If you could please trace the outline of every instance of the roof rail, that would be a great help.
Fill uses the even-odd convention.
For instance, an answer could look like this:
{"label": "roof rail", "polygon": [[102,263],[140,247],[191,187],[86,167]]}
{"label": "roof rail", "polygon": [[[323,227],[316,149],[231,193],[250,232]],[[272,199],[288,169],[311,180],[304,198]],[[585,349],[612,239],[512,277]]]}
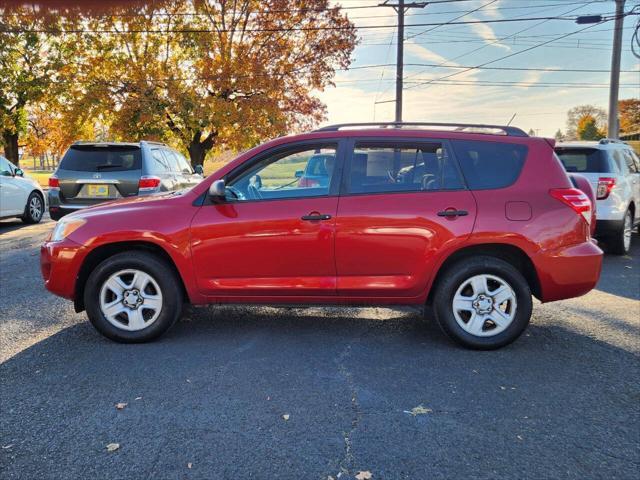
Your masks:
{"label": "roof rail", "polygon": [[455,131],[462,131],[472,129],[490,129],[503,131],[506,136],[529,137],[524,131],[516,127],[498,125],[478,124],[454,123],[432,122],[364,122],[362,123],[349,123],[330,125],[314,130],[314,132],[319,132],[336,131],[347,128],[367,127],[390,128],[415,127],[455,127]]}
{"label": "roof rail", "polygon": [[157,141],[145,140],[143,140],[139,142],[142,143],[146,143],[156,145],[167,146],[166,143]]}
{"label": "roof rail", "polygon": [[622,144],[626,144],[627,143],[623,141],[618,139],[602,138],[604,139],[600,139],[598,143],[601,144],[618,143]]}

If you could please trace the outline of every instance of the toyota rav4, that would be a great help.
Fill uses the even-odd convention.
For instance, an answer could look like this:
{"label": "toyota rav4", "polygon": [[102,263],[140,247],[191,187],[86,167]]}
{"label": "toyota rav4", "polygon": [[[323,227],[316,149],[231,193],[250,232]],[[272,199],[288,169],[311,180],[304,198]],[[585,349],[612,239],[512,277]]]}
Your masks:
{"label": "toyota rav4", "polygon": [[[64,216],[41,249],[41,267],[47,289],[74,302],[77,311],[85,310],[93,326],[108,338],[122,342],[150,341],[167,331],[179,318],[183,304],[240,303],[275,304],[426,305],[446,334],[464,346],[481,349],[499,348],[518,338],[530,322],[533,295],[545,303],[582,295],[594,288],[600,274],[602,253],[589,234],[593,207],[587,195],[573,186],[553,149],[553,140],[530,137],[515,127],[481,125],[405,124],[352,124],[327,127],[306,134],[276,139],[250,150],[189,190],[120,200]],[[300,170],[323,158],[326,182],[300,182]]]}

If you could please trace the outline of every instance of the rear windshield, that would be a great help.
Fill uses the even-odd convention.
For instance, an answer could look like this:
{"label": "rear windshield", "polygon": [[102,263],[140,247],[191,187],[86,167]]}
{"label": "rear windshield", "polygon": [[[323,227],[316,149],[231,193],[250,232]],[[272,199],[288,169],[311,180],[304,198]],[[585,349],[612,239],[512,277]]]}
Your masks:
{"label": "rear windshield", "polygon": [[71,146],[61,161],[59,168],[65,170],[92,172],[107,172],[137,170],[141,170],[141,148],[131,147],[105,146]]}
{"label": "rear windshield", "polygon": [[528,150],[526,146],[518,144],[491,142],[453,140],[452,144],[469,188],[474,190],[504,188],[514,183],[519,176],[524,164]]}
{"label": "rear windshield", "polygon": [[605,151],[592,148],[568,148],[558,147],[555,151],[563,164],[567,172],[584,173],[610,173],[610,167]]}

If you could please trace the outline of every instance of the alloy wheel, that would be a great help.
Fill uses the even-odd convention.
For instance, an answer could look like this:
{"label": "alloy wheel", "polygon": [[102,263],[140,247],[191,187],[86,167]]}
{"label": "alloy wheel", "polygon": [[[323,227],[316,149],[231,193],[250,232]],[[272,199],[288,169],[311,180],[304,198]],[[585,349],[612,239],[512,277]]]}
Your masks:
{"label": "alloy wheel", "polygon": [[162,310],[163,298],[159,285],[152,276],[140,270],[134,269],[126,269],[114,273],[104,282],[100,291],[100,309],[104,316],[111,324],[120,329],[130,331],[137,331],[146,328],[155,322]]}
{"label": "alloy wheel", "polygon": [[37,222],[41,217],[43,212],[42,201],[38,195],[34,195],[31,199],[29,203],[29,212],[32,219]]}
{"label": "alloy wheel", "polygon": [[517,307],[516,294],[508,283],[503,279],[495,275],[483,274],[474,276],[464,281],[457,290],[453,298],[452,307],[455,319],[461,328],[468,333],[475,336],[485,337],[497,335],[509,327],[515,318]]}

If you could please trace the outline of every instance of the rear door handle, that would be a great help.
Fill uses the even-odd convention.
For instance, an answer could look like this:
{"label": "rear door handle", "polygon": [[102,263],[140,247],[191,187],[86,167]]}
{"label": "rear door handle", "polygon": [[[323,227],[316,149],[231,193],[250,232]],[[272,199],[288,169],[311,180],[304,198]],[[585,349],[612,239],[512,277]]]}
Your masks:
{"label": "rear door handle", "polygon": [[458,210],[449,209],[441,211],[436,214],[441,217],[451,217],[466,216],[468,215],[468,211],[462,210]]}
{"label": "rear door handle", "polygon": [[306,215],[301,217],[302,220],[307,221],[315,221],[328,220],[332,218],[331,215],[325,214],[309,214],[311,215]]}

